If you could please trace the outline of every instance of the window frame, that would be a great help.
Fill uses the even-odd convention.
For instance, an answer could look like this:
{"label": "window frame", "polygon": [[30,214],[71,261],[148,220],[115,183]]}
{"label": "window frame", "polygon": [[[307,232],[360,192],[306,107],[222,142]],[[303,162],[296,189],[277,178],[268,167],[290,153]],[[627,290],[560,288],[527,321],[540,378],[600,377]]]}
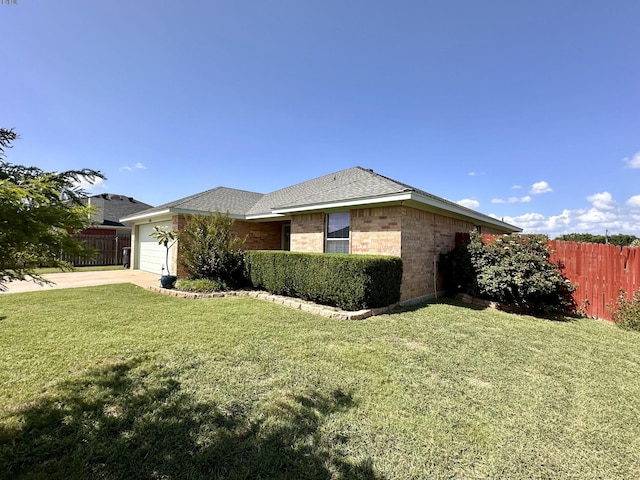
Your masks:
{"label": "window frame", "polygon": [[[325,239],[324,244],[324,253],[351,253],[351,211],[340,211],[338,212],[333,212],[325,214],[325,222],[324,235]],[[336,228],[338,227],[334,232],[330,232],[331,222],[331,216],[337,216],[339,215],[346,215],[346,229],[347,236],[336,237],[330,235],[345,229],[345,221],[337,222]],[[342,244],[342,248],[338,247],[335,247]]]}

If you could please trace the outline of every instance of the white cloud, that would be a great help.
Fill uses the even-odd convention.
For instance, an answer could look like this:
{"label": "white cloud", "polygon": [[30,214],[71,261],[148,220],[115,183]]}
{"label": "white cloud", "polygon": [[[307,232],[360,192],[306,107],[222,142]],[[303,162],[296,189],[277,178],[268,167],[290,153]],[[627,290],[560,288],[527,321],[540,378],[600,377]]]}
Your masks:
{"label": "white cloud", "polygon": [[495,198],[490,201],[493,203],[499,204],[503,204],[507,203],[509,204],[520,203],[527,203],[531,202],[532,198],[528,195],[523,197],[510,197],[506,199]]}
{"label": "white cloud", "polygon": [[146,166],[143,164],[139,162],[138,162],[133,166],[123,166],[119,168],[119,171],[131,171],[141,169],[146,169]]}
{"label": "white cloud", "polygon": [[518,190],[524,188],[520,185],[516,185],[518,184],[514,185],[511,188],[515,190]]}
{"label": "white cloud", "polygon": [[640,209],[640,195],[636,195],[631,197],[627,200],[626,205],[633,209]]}
{"label": "white cloud", "polygon": [[584,213],[577,216],[577,219],[581,222],[589,224],[600,223],[615,221],[618,215],[609,211],[604,211],[594,207],[588,210]]}
{"label": "white cloud", "polygon": [[[582,233],[603,234],[608,230],[610,234],[622,233],[640,236],[640,195],[632,196],[624,205],[618,205],[609,193],[599,194],[588,197],[593,205],[589,208],[571,210],[567,209],[556,215],[547,216],[539,213],[533,212],[511,217],[504,216],[503,221],[522,228],[524,233],[541,233],[546,234],[551,238],[570,233]],[[500,218],[495,215],[491,215],[495,218]]]}
{"label": "white cloud", "polygon": [[603,192],[601,193],[597,193],[587,197],[587,200],[592,203],[593,207],[598,209],[609,210],[615,208],[615,202],[609,192]]}
{"label": "white cloud", "polygon": [[628,157],[623,160],[627,165],[627,168],[640,168],[640,152],[636,152],[632,157]]}
{"label": "white cloud", "polygon": [[106,190],[108,188],[103,178],[96,178],[92,179],[93,184],[87,178],[83,178],[76,182],[75,181],[76,186],[81,189],[86,191],[93,192],[102,190]]}
{"label": "white cloud", "polygon": [[541,181],[533,184],[529,193],[534,194],[540,194],[549,192],[553,191],[552,189],[546,181]]}
{"label": "white cloud", "polygon": [[473,209],[477,208],[480,204],[477,200],[473,199],[463,199],[456,202],[456,203],[462,206]]}

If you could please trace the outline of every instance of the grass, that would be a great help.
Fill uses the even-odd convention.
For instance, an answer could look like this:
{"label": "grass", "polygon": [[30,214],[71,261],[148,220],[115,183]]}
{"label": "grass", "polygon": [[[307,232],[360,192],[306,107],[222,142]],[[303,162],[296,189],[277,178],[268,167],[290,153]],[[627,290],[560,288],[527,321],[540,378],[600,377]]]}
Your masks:
{"label": "grass", "polygon": [[[73,272],[96,271],[122,270],[125,268],[121,265],[109,265],[105,266],[95,265],[90,265],[88,266],[80,266],[74,268]],[[34,272],[41,275],[55,273],[62,273],[66,272],[58,268],[52,267],[43,267],[41,268],[34,269]]]}
{"label": "grass", "polygon": [[130,285],[111,286],[2,295],[0,304],[0,478],[192,478],[235,479],[254,478],[311,479],[536,478],[640,478],[640,334],[592,320],[551,321],[440,302],[356,322],[330,320],[249,298],[186,300],[155,294]]}

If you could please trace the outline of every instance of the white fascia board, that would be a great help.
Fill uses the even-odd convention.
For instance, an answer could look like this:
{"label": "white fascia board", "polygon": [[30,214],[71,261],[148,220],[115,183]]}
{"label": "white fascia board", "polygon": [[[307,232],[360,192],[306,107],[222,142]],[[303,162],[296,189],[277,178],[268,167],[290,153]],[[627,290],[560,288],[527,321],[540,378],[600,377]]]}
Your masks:
{"label": "white fascia board", "polygon": [[267,214],[262,214],[248,215],[244,217],[243,218],[243,219],[248,220],[263,220],[284,218],[287,216],[286,215],[279,213],[265,213]]}
{"label": "white fascia board", "polygon": [[324,210],[337,209],[351,207],[356,207],[368,205],[394,203],[405,201],[411,199],[411,195],[408,191],[407,193],[394,194],[385,196],[379,196],[367,198],[352,199],[348,200],[334,202],[280,208],[272,210],[274,214],[284,214],[300,212]]}
{"label": "white fascia board", "polygon": [[[189,215],[193,215],[197,214],[202,215],[206,215],[210,213],[204,211],[188,209],[183,209],[170,207],[166,209],[147,213],[136,214],[120,219],[120,223],[129,222],[138,222],[141,220],[153,219],[159,217],[165,217],[168,215],[182,214]],[[230,219],[243,220],[247,217],[243,215],[233,214],[229,214]]]}
{"label": "white fascia board", "polygon": [[511,229],[515,231],[522,232],[521,228],[508,224],[497,219],[473,210],[454,204],[446,203],[434,198],[427,197],[413,191],[411,199],[417,202],[473,219],[483,223],[493,225],[502,229]]}
{"label": "white fascia board", "polygon": [[164,215],[171,213],[171,208],[166,209],[152,212],[148,213],[140,212],[139,214],[135,214],[119,219],[120,223],[129,222],[136,222],[140,220],[144,220]]}

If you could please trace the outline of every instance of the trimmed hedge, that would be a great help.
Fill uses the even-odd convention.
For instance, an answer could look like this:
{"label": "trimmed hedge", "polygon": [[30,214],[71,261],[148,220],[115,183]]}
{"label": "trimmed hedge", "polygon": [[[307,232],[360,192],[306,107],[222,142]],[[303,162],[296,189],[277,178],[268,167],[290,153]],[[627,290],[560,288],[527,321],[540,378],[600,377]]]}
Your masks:
{"label": "trimmed hedge", "polygon": [[322,304],[335,306],[350,311],[391,305],[399,301],[402,276],[402,260],[398,257],[373,255],[325,254],[291,252],[285,251],[245,251],[245,260],[248,278],[254,287],[263,289],[275,294],[290,296]]}

